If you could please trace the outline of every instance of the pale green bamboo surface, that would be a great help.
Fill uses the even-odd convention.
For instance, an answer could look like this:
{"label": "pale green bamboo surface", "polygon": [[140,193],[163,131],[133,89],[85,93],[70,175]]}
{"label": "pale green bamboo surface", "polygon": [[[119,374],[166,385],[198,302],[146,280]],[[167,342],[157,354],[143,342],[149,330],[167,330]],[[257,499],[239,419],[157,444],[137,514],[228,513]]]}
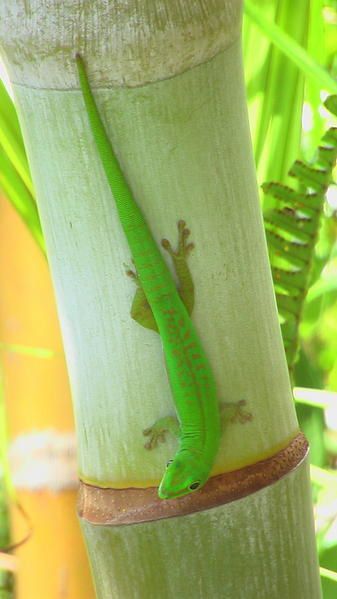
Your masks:
{"label": "pale green bamboo surface", "polygon": [[[132,526],[115,527],[94,526],[82,520],[82,525],[96,582],[97,598],[140,599],[185,599],[192,597],[200,599],[315,599],[320,597],[320,591],[308,477],[308,464],[303,464],[292,473],[277,483],[245,498],[217,508],[188,516]],[[136,573],[133,560],[137,556]]]}

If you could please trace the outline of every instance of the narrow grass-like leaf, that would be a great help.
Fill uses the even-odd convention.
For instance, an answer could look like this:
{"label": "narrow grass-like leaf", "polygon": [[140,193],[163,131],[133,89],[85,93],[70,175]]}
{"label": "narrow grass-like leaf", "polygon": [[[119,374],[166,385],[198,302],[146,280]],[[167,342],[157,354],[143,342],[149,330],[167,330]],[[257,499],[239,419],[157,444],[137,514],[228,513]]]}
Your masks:
{"label": "narrow grass-like leaf", "polygon": [[33,237],[45,255],[45,245],[34,195],[34,191],[25,151],[20,127],[14,105],[3,83],[0,80],[0,186],[6,197],[12,204],[27,226]]}
{"label": "narrow grass-like leaf", "polygon": [[337,476],[336,471],[332,470],[324,469],[311,464],[310,467],[310,473],[312,482],[319,486],[323,488],[325,487],[330,489],[334,488],[337,494]]}
{"label": "narrow grass-like leaf", "polygon": [[55,357],[59,353],[51,349],[45,348],[35,347],[17,344],[9,344],[0,342],[0,348],[7,352],[25,355],[37,358],[48,359]]}
{"label": "narrow grass-like leaf", "polygon": [[320,567],[320,573],[321,577],[323,577],[335,582],[336,582],[336,594],[337,592],[337,573],[333,571],[323,567]]}
{"label": "narrow grass-like leaf", "polygon": [[34,194],[33,186],[31,178],[27,159],[25,151],[20,127],[14,105],[2,81],[0,79],[0,144],[19,175],[23,181],[25,185],[32,195]]}
{"label": "narrow grass-like leaf", "polygon": [[31,193],[18,173],[7,155],[0,145],[0,187],[6,196],[27,226],[33,237],[45,255],[45,245],[36,204]]}
{"label": "narrow grass-like leaf", "polygon": [[[272,180],[283,180],[291,163],[298,155],[301,131],[300,126],[303,102],[304,82],[303,74],[292,61],[272,43],[269,37],[261,34],[261,30],[247,13],[244,20],[244,56],[250,119],[254,149],[254,155],[257,167],[259,181]],[[310,0],[305,0],[294,5],[293,0],[264,0],[263,5],[264,16],[270,22],[275,22],[281,29],[286,31],[299,45],[306,47],[311,29],[310,16]]]}
{"label": "narrow grass-like leaf", "polygon": [[299,387],[294,387],[293,392],[295,401],[299,403],[305,404],[309,406],[325,409],[331,405],[331,401],[337,401],[337,394],[332,392],[326,391],[319,389],[314,389]]}
{"label": "narrow grass-like leaf", "polygon": [[337,93],[337,82],[326,70],[316,63],[304,49],[286,33],[274,23],[265,18],[263,10],[255,5],[251,0],[245,0],[245,12],[261,29],[282,52],[299,67],[302,72],[311,77],[325,89],[332,93]]}

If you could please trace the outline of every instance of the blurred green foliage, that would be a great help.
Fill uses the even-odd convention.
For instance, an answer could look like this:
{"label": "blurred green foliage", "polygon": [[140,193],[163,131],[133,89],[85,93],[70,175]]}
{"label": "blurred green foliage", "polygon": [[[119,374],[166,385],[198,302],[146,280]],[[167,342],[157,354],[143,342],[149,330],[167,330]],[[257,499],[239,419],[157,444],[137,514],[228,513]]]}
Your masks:
{"label": "blurred green foliage", "polygon": [[[287,173],[296,158],[313,163],[317,160],[317,149],[321,136],[329,127],[337,125],[336,120],[324,109],[323,101],[329,93],[336,93],[337,67],[337,1],[303,0],[296,2],[289,0],[247,0],[244,24],[244,57],[249,109],[259,185],[266,181],[276,181],[286,185],[292,185]],[[337,466],[337,393],[329,395],[328,408],[324,410],[319,390],[337,390],[337,188],[331,181],[323,208],[324,214],[313,256],[309,291],[302,312],[299,330],[300,349],[293,376],[295,386],[316,389],[314,403],[310,394],[304,393],[296,405],[300,424],[311,444],[311,463],[326,473]],[[315,469],[313,488],[317,514],[317,539],[321,566],[337,572],[337,479],[318,476]],[[322,570],[322,583],[324,599],[337,598],[337,578]],[[260,194],[265,214],[275,209],[277,202],[272,196]],[[292,36],[289,45],[284,34]],[[336,182],[336,169],[332,177]],[[327,428],[325,415],[329,416]]]}

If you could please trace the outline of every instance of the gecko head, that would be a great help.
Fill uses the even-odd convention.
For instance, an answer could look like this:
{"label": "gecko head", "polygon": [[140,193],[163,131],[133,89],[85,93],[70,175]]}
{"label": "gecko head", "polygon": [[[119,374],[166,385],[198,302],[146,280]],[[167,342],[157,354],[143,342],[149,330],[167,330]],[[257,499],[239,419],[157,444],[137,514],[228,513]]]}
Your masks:
{"label": "gecko head", "polygon": [[158,492],[159,499],[175,499],[191,493],[201,488],[206,482],[209,476],[209,469],[202,464],[200,458],[186,452],[183,454],[179,452],[174,459],[168,462],[166,470],[159,487]]}

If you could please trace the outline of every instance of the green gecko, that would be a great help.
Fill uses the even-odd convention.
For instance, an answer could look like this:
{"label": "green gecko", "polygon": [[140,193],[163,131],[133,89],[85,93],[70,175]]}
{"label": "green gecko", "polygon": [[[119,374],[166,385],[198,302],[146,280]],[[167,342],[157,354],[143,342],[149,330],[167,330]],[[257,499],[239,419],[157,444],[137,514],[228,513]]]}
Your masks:
{"label": "green gecko", "polygon": [[[169,382],[179,422],[179,428],[173,418],[168,417],[143,433],[151,436],[146,446],[152,448],[168,429],[179,433],[179,448],[173,459],[169,461],[158,489],[159,499],[170,499],[182,497],[202,487],[208,479],[217,454],[221,435],[220,409],[217,397],[215,379],[205,352],[190,316],[194,300],[192,279],[181,261],[182,278],[185,282],[185,293],[179,294],[169,269],[134,198],[116,157],[100,116],[90,86],[82,58],[77,53],[76,58],[81,90],[92,134],[96,144],[99,156],[115,201],[120,222],[126,236],[137,274],[129,271],[129,275],[135,279],[138,287],[130,315],[147,328],[151,328],[159,332],[162,342]],[[185,258],[194,244],[184,244],[189,233],[185,226],[185,222],[179,221],[180,253]],[[174,261],[174,254],[167,239],[161,243],[172,256],[179,276],[179,260]],[[239,402],[236,412],[240,412],[243,402]],[[241,414],[239,418],[243,421],[249,417]]]}

